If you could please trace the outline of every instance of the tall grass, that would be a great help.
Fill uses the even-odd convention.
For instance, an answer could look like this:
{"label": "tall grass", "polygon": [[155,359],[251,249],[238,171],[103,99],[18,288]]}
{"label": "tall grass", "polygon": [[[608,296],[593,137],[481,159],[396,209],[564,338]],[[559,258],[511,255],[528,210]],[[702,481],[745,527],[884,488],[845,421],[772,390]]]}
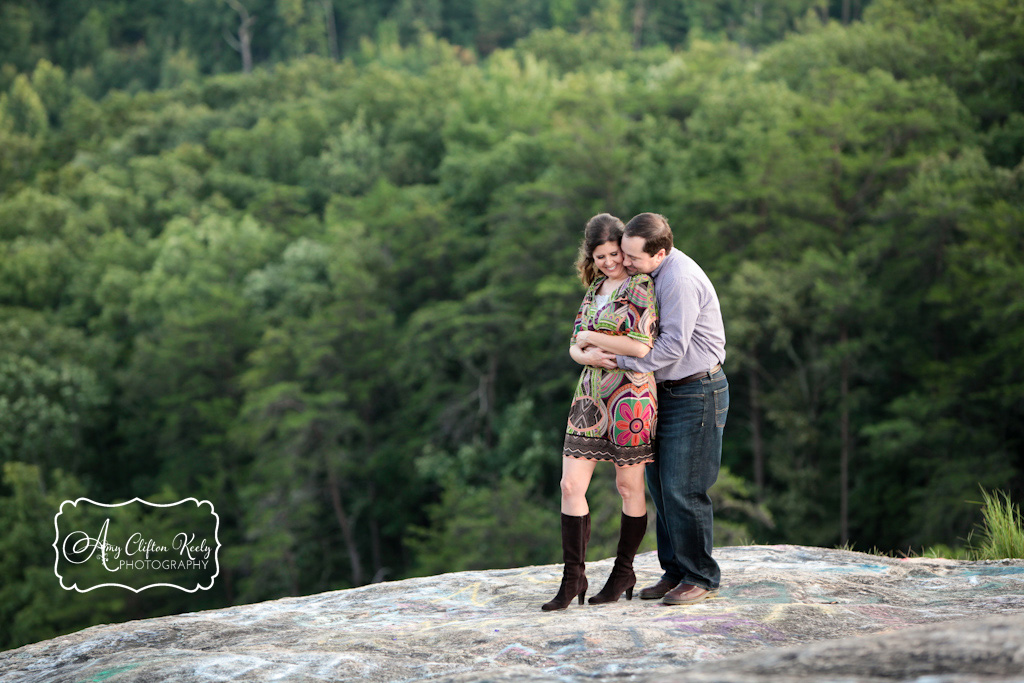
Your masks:
{"label": "tall grass", "polygon": [[[920,556],[928,558],[941,558],[973,561],[977,560],[1024,559],[1024,515],[1019,507],[1010,500],[1009,494],[1001,491],[988,491],[981,487],[982,501],[976,503],[981,505],[983,520],[977,528],[968,535],[964,546],[952,547],[942,544],[922,548]],[[835,549],[853,551],[855,546],[848,541]],[[871,554],[892,556],[892,552],[882,552],[875,548],[870,551]],[[901,552],[904,557],[910,556]]]}
{"label": "tall grass", "polygon": [[1024,558],[1024,519],[1018,506],[1010,500],[1009,494],[999,491],[989,492],[982,488],[983,501],[982,506],[983,522],[977,536],[973,535],[967,541],[973,559],[986,560],[1009,558]]}

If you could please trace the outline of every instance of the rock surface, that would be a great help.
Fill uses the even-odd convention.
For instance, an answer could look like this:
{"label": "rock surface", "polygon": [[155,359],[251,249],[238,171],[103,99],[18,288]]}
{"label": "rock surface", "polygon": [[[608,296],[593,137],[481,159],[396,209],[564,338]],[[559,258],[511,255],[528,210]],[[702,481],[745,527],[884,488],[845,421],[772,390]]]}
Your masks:
{"label": "rock surface", "polygon": [[[572,604],[565,612],[544,613],[538,607],[557,592],[561,565],[447,574],[217,610],[96,627],[0,654],[0,681],[15,683],[261,681],[624,681],[835,681],[1024,682],[1024,561],[968,562],[921,559],[903,560],[845,551],[793,546],[748,546],[716,549],[724,575],[719,598],[685,608],[636,599],[598,606]],[[638,588],[660,578],[654,553],[637,557]],[[598,591],[611,567],[611,560],[587,563],[592,592]]]}

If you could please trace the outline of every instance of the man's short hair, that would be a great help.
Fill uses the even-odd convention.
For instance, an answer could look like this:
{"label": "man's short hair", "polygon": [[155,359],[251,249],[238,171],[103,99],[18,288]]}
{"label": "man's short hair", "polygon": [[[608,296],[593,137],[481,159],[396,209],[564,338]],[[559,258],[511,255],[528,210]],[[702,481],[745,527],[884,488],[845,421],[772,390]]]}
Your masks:
{"label": "man's short hair", "polygon": [[659,250],[664,249],[667,256],[673,246],[673,233],[666,218],[660,214],[652,213],[642,213],[635,216],[625,225],[623,237],[640,237],[644,239],[644,252],[653,257]]}

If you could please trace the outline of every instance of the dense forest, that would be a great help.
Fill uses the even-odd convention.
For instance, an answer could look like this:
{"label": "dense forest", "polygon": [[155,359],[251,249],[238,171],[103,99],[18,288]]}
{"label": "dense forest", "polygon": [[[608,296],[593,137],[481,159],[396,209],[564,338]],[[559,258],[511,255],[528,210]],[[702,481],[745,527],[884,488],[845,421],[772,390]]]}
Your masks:
{"label": "dense forest", "polygon": [[[670,218],[678,246],[701,263],[718,288],[725,319],[732,400],[716,502],[716,543],[796,543],[902,552],[964,544],[978,518],[979,486],[1024,495],[1024,6],[1016,0],[675,0],[379,0],[5,0],[0,7],[0,577],[0,649],[99,623],[209,608],[455,570],[556,562],[561,434],[578,370],[566,350],[581,292],[572,264],[586,218],[596,213],[660,212]],[[63,500],[86,495],[97,501],[208,499],[220,514],[221,572],[213,589],[195,595],[167,589],[65,593],[53,575],[54,514]],[[618,499],[607,475],[593,484],[594,559],[614,554]]]}

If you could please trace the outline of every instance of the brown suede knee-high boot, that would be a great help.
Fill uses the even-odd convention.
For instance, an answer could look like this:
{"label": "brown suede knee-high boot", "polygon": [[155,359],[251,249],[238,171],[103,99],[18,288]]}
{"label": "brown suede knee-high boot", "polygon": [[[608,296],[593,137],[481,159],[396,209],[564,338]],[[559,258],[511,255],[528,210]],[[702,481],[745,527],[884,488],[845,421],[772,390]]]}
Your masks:
{"label": "brown suede knee-high boot", "polygon": [[561,527],[563,558],[564,565],[562,582],[555,598],[541,606],[543,611],[559,610],[567,608],[571,601],[578,596],[580,605],[583,603],[588,585],[585,575],[585,563],[586,549],[590,535],[590,514],[582,516],[561,515]]}
{"label": "brown suede knee-high boot", "polygon": [[598,604],[617,601],[625,590],[628,600],[632,600],[632,592],[636,582],[636,578],[633,569],[633,559],[645,534],[647,526],[647,516],[633,517],[623,513],[621,517],[620,536],[617,548],[616,558],[610,575],[604,586],[599,593],[590,598],[589,604]]}

